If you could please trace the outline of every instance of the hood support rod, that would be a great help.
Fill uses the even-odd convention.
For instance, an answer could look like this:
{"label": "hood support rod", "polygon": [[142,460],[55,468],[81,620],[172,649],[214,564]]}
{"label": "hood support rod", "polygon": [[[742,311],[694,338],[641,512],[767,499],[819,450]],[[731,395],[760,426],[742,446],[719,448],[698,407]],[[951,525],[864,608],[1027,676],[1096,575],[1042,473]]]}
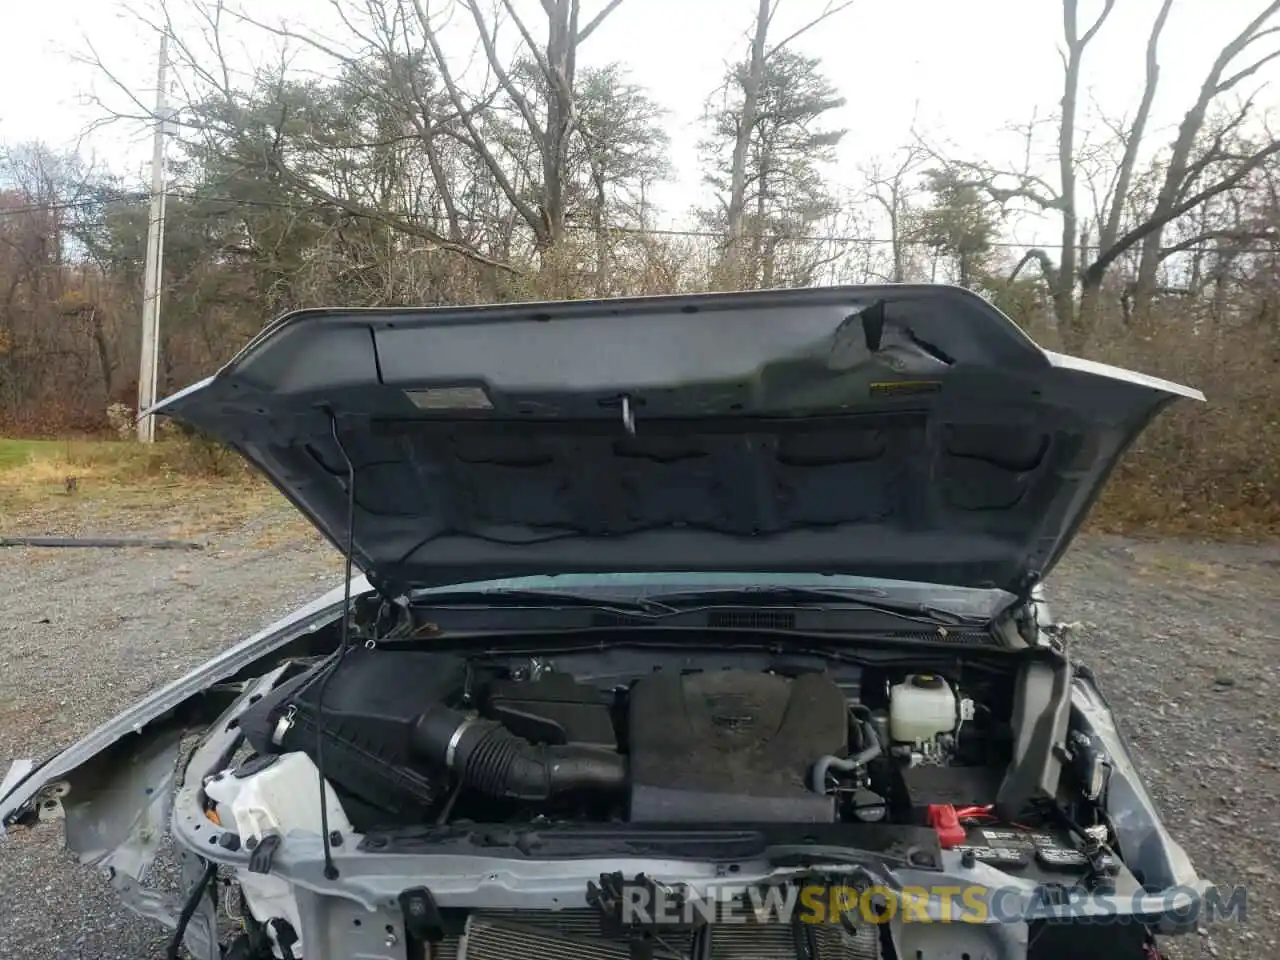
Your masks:
{"label": "hood support rod", "polygon": [[346,488],[347,496],[344,552],[344,591],[339,646],[336,655],[329,665],[319,685],[316,703],[316,765],[318,777],[321,828],[325,878],[331,881],[338,878],[339,872],[333,861],[328,816],[323,755],[324,736],[323,732],[324,700],[327,685],[345,657],[349,647],[351,610],[351,582],[353,570],[355,509],[355,472],[353,463],[342,442],[335,413],[328,409],[331,435],[346,469]]}

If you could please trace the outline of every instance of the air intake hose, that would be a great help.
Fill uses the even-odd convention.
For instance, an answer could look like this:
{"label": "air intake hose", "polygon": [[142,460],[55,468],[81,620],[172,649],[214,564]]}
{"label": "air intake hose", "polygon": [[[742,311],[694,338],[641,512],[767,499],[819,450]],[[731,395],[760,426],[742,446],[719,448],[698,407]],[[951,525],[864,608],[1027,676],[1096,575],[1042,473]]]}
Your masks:
{"label": "air intake hose", "polygon": [[628,779],[625,757],[599,748],[576,745],[537,745],[515,735],[497,722],[474,717],[438,704],[420,715],[411,734],[411,751],[426,763],[455,771],[468,786],[491,796],[534,801],[572,790],[614,791],[624,788]]}

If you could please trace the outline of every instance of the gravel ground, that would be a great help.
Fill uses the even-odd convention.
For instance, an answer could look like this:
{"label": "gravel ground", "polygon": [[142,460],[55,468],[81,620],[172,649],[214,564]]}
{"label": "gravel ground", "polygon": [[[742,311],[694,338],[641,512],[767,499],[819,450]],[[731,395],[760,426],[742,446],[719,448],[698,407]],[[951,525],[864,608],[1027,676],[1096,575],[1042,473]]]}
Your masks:
{"label": "gravel ground", "polygon": [[[1051,592],[1061,615],[1080,624],[1074,650],[1098,671],[1158,801],[1203,874],[1224,886],[1248,886],[1248,923],[1222,924],[1167,945],[1171,958],[1280,956],[1280,875],[1272,849],[1280,824],[1280,754],[1276,752],[1280,681],[1280,548],[1135,541],[1096,536],[1083,541],[1054,575]],[[0,605],[6,617],[0,632],[0,763],[69,743],[138,697],[339,580],[340,564],[333,550],[307,537],[269,544],[280,518],[269,515],[197,552],[89,550],[0,550]],[[12,960],[163,957],[163,928],[122,911],[104,884],[61,849],[60,826],[42,825],[0,841],[0,956]]]}

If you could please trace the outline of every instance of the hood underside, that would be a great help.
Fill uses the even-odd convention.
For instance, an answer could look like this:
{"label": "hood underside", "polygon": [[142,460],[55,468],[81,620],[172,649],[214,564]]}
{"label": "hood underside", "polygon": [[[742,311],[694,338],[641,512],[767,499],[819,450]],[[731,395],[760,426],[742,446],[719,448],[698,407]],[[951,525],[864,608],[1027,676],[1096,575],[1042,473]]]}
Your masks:
{"label": "hood underside", "polygon": [[725,571],[863,575],[1024,592],[1056,563],[1119,457],[1157,412],[1177,397],[1204,399],[1198,390],[1043,350],[986,300],[956,287],[893,285],[432,309],[323,309],[291,313],[272,324],[216,375],[169,398],[155,409],[229,443],[256,465],[335,545],[346,546],[349,474],[354,477],[353,560],[383,592],[491,578],[568,572]]}

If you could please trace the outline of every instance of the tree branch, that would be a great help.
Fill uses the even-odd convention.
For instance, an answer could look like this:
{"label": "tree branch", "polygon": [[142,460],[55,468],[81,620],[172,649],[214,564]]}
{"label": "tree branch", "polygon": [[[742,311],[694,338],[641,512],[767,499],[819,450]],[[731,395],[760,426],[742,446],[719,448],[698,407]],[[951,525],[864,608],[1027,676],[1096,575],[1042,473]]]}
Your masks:
{"label": "tree branch", "polygon": [[1228,91],[1245,79],[1253,75],[1266,64],[1280,56],[1280,50],[1276,50],[1260,58],[1248,67],[1242,69],[1227,79],[1219,83],[1217,89],[1218,94]]}
{"label": "tree branch", "polygon": [[1280,141],[1276,141],[1259,151],[1227,177],[1157,214],[1119,238],[1110,250],[1100,252],[1100,257],[1084,272],[1088,277],[1100,279],[1105,269],[1134,244],[1156,234],[1174,220],[1206,201],[1233,189],[1270,157],[1280,155]]}
{"label": "tree branch", "polygon": [[[500,83],[517,108],[533,136],[539,140],[544,140],[546,135],[537,121],[530,102],[516,86],[502,64],[486,22],[476,0],[464,0],[464,4],[471,14],[476,25],[488,63]],[[429,39],[435,56],[439,59],[443,55],[435,53],[438,48],[433,30]],[[421,0],[414,0],[415,8],[422,12]],[[424,32],[430,29],[423,20],[422,28]],[[426,15],[420,12],[420,18]],[[444,68],[442,64],[442,80]]]}
{"label": "tree branch", "polygon": [[544,220],[532,206],[517,192],[475,124],[470,113],[465,108],[460,91],[445,58],[434,29],[420,0],[413,0],[414,8],[440,74],[454,108],[458,113],[470,137],[470,145],[477,153],[508,200],[537,236],[544,236],[546,227]]}
{"label": "tree branch", "polygon": [[607,4],[583,27],[576,34],[575,43],[580,44],[586,40],[624,0],[610,0]]}
{"label": "tree branch", "polygon": [[1199,247],[1206,243],[1216,240],[1226,240],[1238,243],[1245,243],[1257,241],[1270,241],[1274,244],[1280,236],[1275,227],[1269,226],[1261,226],[1255,229],[1218,229],[1205,231],[1170,246],[1161,248],[1160,256],[1162,260],[1174,255]]}
{"label": "tree branch", "polygon": [[428,241],[438,248],[456,253],[474,262],[499,269],[517,276],[522,273],[510,264],[488,257],[469,245],[456,242],[421,224],[369,208],[337,196],[321,188],[290,170],[278,156],[269,156],[268,161],[278,174],[303,193],[327,205],[340,210],[358,219],[381,223],[409,236],[415,236]]}
{"label": "tree branch", "polygon": [[1025,266],[1034,260],[1039,266],[1042,274],[1051,287],[1057,286],[1057,270],[1046,251],[1040,248],[1034,248],[1027,251],[1011,271],[1007,282],[1011,284],[1015,281]]}
{"label": "tree branch", "polygon": [[[821,13],[769,49],[764,55],[766,60],[808,31],[822,22],[853,5],[854,0],[847,0],[834,6],[830,1]],[[771,22],[773,13],[777,11],[775,6],[768,18]]]}
{"label": "tree branch", "polygon": [[554,85],[555,81],[551,68],[543,52],[515,10],[512,0],[501,0],[504,6],[539,68],[545,77],[549,86]]}
{"label": "tree branch", "polygon": [[1088,28],[1082,37],[1078,40],[1078,47],[1083,48],[1094,38],[1109,16],[1114,8],[1115,0],[1105,0],[1104,7],[1093,24]]}
{"label": "tree branch", "polygon": [[1125,137],[1125,148],[1117,173],[1109,212],[1099,238],[1099,249],[1106,249],[1115,239],[1119,232],[1120,223],[1128,197],[1134,170],[1157,89],[1159,78],[1158,48],[1160,39],[1174,0],[1163,0],[1148,37],[1145,60],[1146,66],[1145,82],[1142,96],[1136,116]]}

